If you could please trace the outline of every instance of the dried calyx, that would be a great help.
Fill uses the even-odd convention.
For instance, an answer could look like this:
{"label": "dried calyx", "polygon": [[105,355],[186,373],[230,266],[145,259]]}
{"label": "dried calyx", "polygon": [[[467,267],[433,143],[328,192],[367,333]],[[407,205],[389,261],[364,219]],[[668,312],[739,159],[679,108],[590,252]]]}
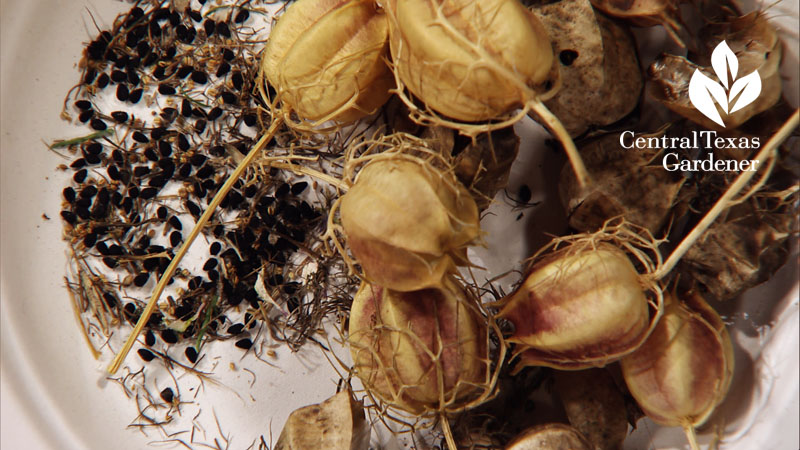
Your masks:
{"label": "dried calyx", "polygon": [[623,376],[630,391],[646,415],[659,424],[684,427],[693,449],[698,448],[694,436],[694,428],[704,423],[727,393],[733,373],[733,350],[729,335],[719,315],[697,293],[690,293],[678,298],[672,293],[666,295],[664,315],[648,339],[637,351],[621,360]]}
{"label": "dried calyx", "polygon": [[289,6],[273,28],[263,54],[261,69],[269,84],[276,90],[277,97],[271,101],[282,102],[284,113],[294,112],[303,121],[318,123],[330,120],[349,122],[373,112],[387,101],[394,83],[391,72],[385,62],[388,56],[388,25],[385,16],[371,0],[300,0]]}

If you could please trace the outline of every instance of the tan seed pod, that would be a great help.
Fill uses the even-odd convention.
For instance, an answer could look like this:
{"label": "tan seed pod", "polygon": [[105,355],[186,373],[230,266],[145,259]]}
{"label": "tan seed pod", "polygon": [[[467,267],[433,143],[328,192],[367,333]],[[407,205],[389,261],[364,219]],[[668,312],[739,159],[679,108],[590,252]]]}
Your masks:
{"label": "tan seed pod", "polygon": [[273,28],[263,54],[261,68],[267,80],[277,93],[277,100],[283,103],[285,112],[294,112],[304,120],[319,122],[330,120],[348,122],[373,112],[388,100],[394,81],[385,60],[388,56],[388,25],[384,14],[370,0],[299,0],[289,6]]}
{"label": "tan seed pod", "polygon": [[365,165],[358,174],[353,185],[341,199],[339,212],[349,248],[361,266],[365,277],[375,284],[399,291],[410,291],[439,285],[445,273],[452,271],[456,262],[465,262],[465,247],[478,238],[480,230],[477,206],[470,194],[450,173],[439,170],[425,160],[399,156],[377,159]]}
{"label": "tan seed pod", "polygon": [[679,6],[681,0],[591,0],[593,6],[606,14],[628,20],[637,25],[647,27],[661,24],[673,40],[683,46],[683,42],[677,34],[681,29],[681,22]]}
{"label": "tan seed pod", "polygon": [[556,423],[537,426],[526,430],[513,440],[506,448],[506,450],[593,450],[591,444],[576,430],[568,425]]}
{"label": "tan seed pod", "polygon": [[476,310],[476,303],[455,279],[447,278],[441,288],[402,293],[363,283],[354,298],[349,323],[349,343],[354,364],[353,369],[370,394],[389,406],[417,415],[428,412],[449,412],[461,410],[471,402],[489,393],[488,329],[486,319]]}
{"label": "tan seed pod", "polygon": [[719,315],[696,293],[686,295],[683,303],[672,294],[665,294],[665,308],[664,315],[646,342],[635,352],[621,360],[622,373],[629,390],[647,416],[657,423],[668,426],[681,426],[686,430],[693,448],[697,448],[694,439],[694,428],[705,422],[727,393],[733,374],[733,350],[729,335]]}
{"label": "tan seed pod", "polygon": [[361,450],[368,447],[370,435],[370,427],[367,421],[362,404],[354,399],[350,390],[344,390],[321,403],[307,406],[293,411],[289,417],[275,445],[274,450],[296,450],[319,449],[342,450]]}

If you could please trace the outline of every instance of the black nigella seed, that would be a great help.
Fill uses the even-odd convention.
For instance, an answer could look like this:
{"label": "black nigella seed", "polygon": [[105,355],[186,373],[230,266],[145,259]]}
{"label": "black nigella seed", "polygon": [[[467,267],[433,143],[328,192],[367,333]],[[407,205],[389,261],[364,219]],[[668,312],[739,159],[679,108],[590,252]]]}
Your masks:
{"label": "black nigella seed", "polygon": [[[151,169],[147,166],[136,166],[133,171],[134,177],[139,178],[143,177],[149,174]],[[137,189],[136,195],[131,195],[134,197],[138,196],[138,191]]]}
{"label": "black nigella seed", "polygon": [[167,78],[166,69],[164,66],[159,66],[153,71],[153,75],[156,79],[161,80]]}
{"label": "black nigella seed", "polygon": [[113,191],[111,198],[112,203],[116,206],[121,206],[124,197],[123,196],[121,192],[117,191]]}
{"label": "black nigella seed", "polygon": [[277,189],[275,193],[275,197],[278,198],[284,197],[289,194],[289,193],[291,189],[290,185],[287,183],[282,183],[282,185]]}
{"label": "black nigella seed", "polygon": [[160,396],[164,401],[168,403],[172,403],[174,398],[174,394],[171,388],[168,387],[161,391]]}
{"label": "black nigella seed", "polygon": [[160,37],[162,33],[162,29],[161,28],[156,21],[151,21],[149,25],[149,30],[151,37]]}
{"label": "black nigella seed", "polygon": [[88,208],[91,204],[92,202],[91,197],[87,197],[81,196],[76,200],[75,206],[79,208]]}
{"label": "black nigella seed", "polygon": [[75,102],[74,101],[74,106],[79,109],[85,111],[91,109],[92,109],[92,105],[90,101],[86,100],[79,100]]}
{"label": "black nigella seed", "polygon": [[176,247],[177,246],[181,243],[182,239],[182,234],[178,231],[173,231],[170,235],[170,243],[172,247]]}
{"label": "black nigella seed", "polygon": [[155,354],[154,354],[150,351],[146,349],[138,349],[138,354],[144,361],[149,362],[155,359]]}
{"label": "black nigella seed", "polygon": [[94,115],[94,111],[92,110],[88,110],[80,113],[79,118],[80,123],[85,123],[89,121]]}
{"label": "black nigella seed", "polygon": [[142,62],[142,66],[146,67],[150,67],[158,61],[158,55],[155,53],[149,53],[144,59]]}
{"label": "black nigella seed", "polygon": [[237,101],[237,96],[230,92],[225,91],[221,93],[221,97],[224,103],[229,104],[235,104]]}
{"label": "black nigella seed", "polygon": [[96,156],[100,154],[103,150],[103,145],[97,142],[92,142],[85,147],[85,152],[90,155],[94,155]]}
{"label": "black nigella seed", "polygon": [[178,174],[182,177],[184,178],[188,177],[191,173],[192,168],[191,164],[187,163],[183,163],[178,170]]}
{"label": "black nigella seed", "polygon": [[75,169],[79,169],[84,167],[88,164],[84,158],[79,158],[75,160],[70,164],[71,168]]}
{"label": "black nigella seed", "polygon": [[188,140],[185,135],[181,134],[179,134],[177,140],[178,148],[182,151],[186,151],[190,149],[190,144]]}
{"label": "black nigella seed", "polygon": [[196,70],[192,72],[191,77],[192,81],[199,84],[203,84],[207,83],[208,79],[207,75],[205,72]]}
{"label": "black nigella seed", "polygon": [[200,166],[204,164],[207,160],[207,156],[198,153],[198,154],[193,155],[190,160],[191,164],[195,166]]}
{"label": "black nigella seed", "polygon": [[175,120],[176,116],[177,118],[178,113],[177,109],[171,107],[167,107],[162,109],[160,116],[165,122],[170,123]]}
{"label": "black nigella seed", "polygon": [[218,119],[222,114],[223,113],[222,109],[218,107],[214,107],[208,114],[208,119],[213,121],[214,120]]}
{"label": "black nigella seed", "polygon": [[204,132],[206,128],[207,123],[204,119],[200,119],[195,122],[195,124],[194,129],[196,133],[200,134]]}
{"label": "black nigella seed", "polygon": [[121,54],[123,55],[119,56],[115,62],[114,66],[118,68],[125,68],[129,62],[130,58],[127,54]]}
{"label": "black nigella seed", "polygon": [[91,120],[90,125],[94,130],[101,131],[105,130],[107,127],[106,123],[102,120],[98,118],[95,118]]}
{"label": "black nigella seed", "polygon": [[194,69],[190,66],[189,66],[184,65],[180,67],[176,73],[177,77],[181,79],[184,79],[192,73]]}
{"label": "black nigella seed", "polygon": [[108,267],[112,269],[116,268],[118,265],[116,258],[111,257],[107,256],[102,259],[104,264]]}
{"label": "black nigella seed", "polygon": [[151,347],[151,346],[155,345],[156,339],[154,334],[152,330],[148,330],[145,334],[145,343],[146,345]]}
{"label": "black nigella seed", "polygon": [[128,303],[124,306],[124,310],[127,316],[133,316],[136,312],[136,305],[133,303]]}
{"label": "black nigella seed", "polygon": [[188,99],[184,98],[182,101],[181,106],[181,114],[185,117],[190,117],[192,114],[192,110],[191,103]]}
{"label": "black nigella seed", "polygon": [[127,74],[128,76],[128,82],[133,86],[135,86],[139,84],[141,80],[137,73],[133,70],[128,70]]}
{"label": "black nigella seed", "polygon": [[129,93],[128,102],[134,104],[138,103],[141,99],[143,94],[143,90],[142,88],[138,88]]}
{"label": "black nigella seed", "polygon": [[127,85],[123,84],[119,84],[117,87],[116,92],[116,96],[118,100],[122,101],[126,101],[130,99],[130,93],[128,88]]}
{"label": "black nigella seed", "polygon": [[209,279],[212,282],[216,282],[219,278],[219,273],[217,270],[213,270],[208,271],[207,275]]}
{"label": "black nigella seed", "polygon": [[133,283],[136,287],[141,287],[145,285],[149,279],[150,275],[148,272],[144,272],[139,274],[134,278]]}
{"label": "black nigella seed", "polygon": [[235,57],[235,55],[233,51],[227,48],[224,48],[222,54],[224,60],[227,61],[232,61]]}
{"label": "black nigella seed", "polygon": [[108,86],[108,85],[110,81],[110,77],[105,73],[101,73],[96,80],[95,84],[99,89],[103,89]]}
{"label": "black nigella seed", "polygon": [[95,79],[97,75],[97,72],[93,69],[88,69],[84,77],[83,82],[86,84],[91,84]]}
{"label": "black nigella seed", "polygon": [[127,75],[124,71],[120,70],[113,70],[111,74],[111,80],[117,83],[123,82],[127,80]]}
{"label": "black nigella seed", "polygon": [[86,179],[88,175],[88,171],[86,169],[82,169],[78,171],[73,175],[73,179],[76,183],[80,184],[83,183]]}
{"label": "black nigella seed", "polygon": [[222,247],[220,243],[219,242],[215,242],[210,245],[209,250],[210,254],[216,256],[220,252]]}
{"label": "black nigella seed", "polygon": [[88,220],[90,216],[90,210],[86,207],[80,206],[75,209],[75,212],[78,217],[79,218],[83,220]]}
{"label": "black nigella seed", "polygon": [[298,195],[305,191],[308,186],[308,182],[299,182],[294,184],[293,184],[291,188],[291,193],[294,195]]}
{"label": "black nigella seed", "polygon": [[161,60],[172,61],[175,57],[177,52],[176,47],[172,46],[173,47],[169,47],[163,55]]}
{"label": "black nigella seed", "polygon": [[97,193],[98,191],[97,187],[93,185],[90,185],[81,190],[81,191],[79,195],[81,198],[90,198],[94,197]]}
{"label": "black nigella seed", "polygon": [[130,213],[133,207],[133,200],[131,197],[127,197],[125,198],[124,198],[120,206],[126,213],[126,215]]}
{"label": "black nigella seed", "polygon": [[143,58],[147,58],[145,57],[149,55],[151,48],[147,41],[140,41],[136,46],[136,51],[139,56]]}
{"label": "black nigella seed", "polygon": [[171,216],[168,221],[168,222],[174,229],[178,230],[182,230],[182,224],[180,220],[175,216]]}
{"label": "black nigella seed", "polygon": [[218,68],[216,74],[217,77],[222,77],[227,74],[230,70],[230,66],[227,62],[223,61]]}
{"label": "black nigella seed", "polygon": [[162,330],[159,334],[163,341],[169,344],[174,344],[178,342],[178,337],[174,330],[168,329],[164,329],[166,330]]}
{"label": "black nigella seed", "polygon": [[140,198],[144,199],[148,199],[152,198],[156,196],[159,190],[158,188],[152,187],[147,187],[149,188],[142,189],[139,195]]}
{"label": "black nigella seed", "polygon": [[214,169],[211,165],[206,164],[196,171],[196,176],[201,179],[205,179],[211,177],[214,173]]}
{"label": "black nigella seed", "polygon": [[237,324],[234,324],[229,327],[228,328],[227,332],[232,335],[236,335],[241,334],[244,330],[244,324],[240,323],[235,323]]}
{"label": "black nigella seed", "polygon": [[194,347],[187,347],[185,351],[185,355],[188,360],[193,364],[197,362],[198,358],[198,354]]}
{"label": "black nigella seed", "polygon": [[113,294],[106,292],[104,294],[103,292],[103,297],[104,301],[108,307],[113,308],[117,305],[118,301],[116,297]]}
{"label": "black nigella seed", "polygon": [[251,198],[255,196],[258,190],[258,188],[254,185],[250,185],[245,188],[245,189],[244,193],[246,198]]}
{"label": "black nigella seed", "polygon": [[173,95],[177,92],[176,91],[174,87],[168,84],[160,84],[158,88],[158,92],[163,95]]}
{"label": "black nigella seed", "polygon": [[96,204],[97,203],[103,205],[107,204],[109,202],[111,194],[110,194],[108,189],[104,188],[101,188],[97,194]]}
{"label": "black nigella seed", "polygon": [[135,131],[132,136],[134,140],[140,143],[148,143],[149,139],[144,134],[139,131]]}
{"label": "black nigella seed", "polygon": [[159,206],[157,209],[156,213],[158,218],[162,220],[166,219],[168,212],[167,208],[164,206]]}
{"label": "black nigella seed", "polygon": [[159,160],[159,157],[153,147],[148,147],[144,152],[144,156],[149,160],[155,162]]}
{"label": "black nigella seed", "polygon": [[148,182],[148,186],[158,188],[162,188],[166,185],[169,180],[169,178],[165,176],[159,175],[157,176],[153,176]]}
{"label": "black nigella seed", "polygon": [[[202,15],[200,12],[189,9],[185,10],[189,16],[193,21],[197,22],[201,22],[202,20]],[[205,2],[200,2],[203,3]]]}
{"label": "black nigella seed", "polygon": [[215,32],[221,36],[228,38],[232,36],[231,35],[229,27],[225,22],[217,22]]}
{"label": "black nigella seed", "polygon": [[68,203],[72,203],[75,201],[76,197],[76,193],[74,189],[70,187],[68,187],[63,189],[62,194],[64,198]]}
{"label": "black nigella seed", "polygon": [[172,153],[172,145],[168,142],[163,140],[158,142],[159,153],[160,152],[162,156],[167,157],[171,155]]}
{"label": "black nigella seed", "polygon": [[236,347],[247,350],[251,348],[253,344],[250,338],[245,338],[244,339],[238,340],[235,344]]}
{"label": "black nigella seed", "polygon": [[95,165],[100,164],[102,160],[100,156],[94,155],[85,155],[85,160],[88,165]]}
{"label": "black nigella seed", "polygon": [[98,252],[102,255],[108,255],[108,247],[106,243],[102,241],[96,244],[96,248]]}
{"label": "black nigella seed", "polygon": [[94,246],[97,241],[98,235],[95,233],[90,233],[86,235],[85,234],[83,241],[83,243],[86,248],[90,248],[94,247]]}
{"label": "black nigella seed", "polygon": [[237,90],[241,90],[243,86],[244,78],[241,72],[235,71],[232,76],[231,80],[234,86]]}
{"label": "black nigella seed", "polygon": [[169,173],[174,173],[175,168],[175,164],[171,158],[166,157],[161,159],[157,163],[159,168],[161,168],[164,174]]}
{"label": "black nigella seed", "polygon": [[205,271],[209,271],[216,268],[218,263],[218,262],[216,258],[212,258],[208,260],[204,263],[203,270]]}
{"label": "black nigella seed", "polygon": [[156,258],[148,258],[143,261],[143,268],[148,271],[151,272],[156,270],[159,266],[159,260]]}
{"label": "black nigella seed", "polygon": [[172,26],[176,26],[180,24],[181,22],[181,17],[179,13],[175,11],[174,11],[170,14],[169,19],[169,21]]}
{"label": "black nigella seed", "polygon": [[157,127],[159,128],[154,128],[151,132],[151,138],[155,140],[158,140],[165,136],[167,131],[166,128],[162,127]]}
{"label": "black nigella seed", "polygon": [[215,146],[214,146],[209,149],[209,152],[212,156],[221,157],[225,155],[225,150],[223,146],[219,145]]}
{"label": "black nigella seed", "polygon": [[122,123],[127,121],[129,117],[127,112],[121,111],[115,111],[111,113],[111,115],[116,122]]}
{"label": "black nigella seed", "polygon": [[246,114],[243,116],[243,120],[246,125],[252,127],[256,125],[257,123],[257,116],[254,114]]}
{"label": "black nigella seed", "polygon": [[108,247],[107,254],[111,256],[120,256],[124,254],[124,250],[123,249],[120,245],[116,244],[112,244],[112,245]]}
{"label": "black nigella seed", "polygon": [[72,225],[76,224],[77,219],[76,215],[72,212],[67,210],[63,210],[62,212],[61,210],[61,217],[67,222]]}
{"label": "black nigella seed", "polygon": [[245,9],[242,9],[242,10],[238,12],[234,19],[235,23],[242,23],[246,21],[249,17],[249,11]]}
{"label": "black nigella seed", "polygon": [[207,36],[212,36],[216,28],[216,23],[211,19],[207,19],[203,24],[203,26]]}
{"label": "black nigella seed", "polygon": [[188,29],[185,25],[181,24],[179,24],[175,29],[175,34],[178,39],[185,42],[188,37],[189,37],[189,33]]}

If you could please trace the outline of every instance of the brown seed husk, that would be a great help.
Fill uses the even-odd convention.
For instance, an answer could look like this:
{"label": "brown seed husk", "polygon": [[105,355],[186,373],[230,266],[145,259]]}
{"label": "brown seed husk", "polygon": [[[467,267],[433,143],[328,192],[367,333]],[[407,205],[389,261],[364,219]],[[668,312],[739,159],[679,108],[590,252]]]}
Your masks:
{"label": "brown seed husk", "polygon": [[377,158],[366,164],[359,172],[352,187],[341,198],[339,210],[343,229],[350,249],[362,268],[365,278],[378,285],[398,291],[409,291],[438,286],[445,273],[452,272],[456,263],[465,262],[465,248],[479,237],[480,230],[477,206],[468,191],[448,172],[438,169],[425,160],[407,155],[396,155],[388,158]]}
{"label": "brown seed husk", "polygon": [[554,374],[557,391],[571,425],[587,438],[594,450],[620,450],[627,435],[628,426],[626,404],[623,396],[613,379],[606,369],[590,369],[581,371],[561,371]]}
{"label": "brown seed husk", "polygon": [[448,277],[440,288],[409,292],[397,292],[363,282],[353,301],[349,325],[349,343],[353,360],[353,373],[360,378],[368,393],[386,405],[417,415],[429,412],[452,412],[462,410],[472,403],[487,398],[491,392],[487,319],[480,314],[476,302],[456,280]]}
{"label": "brown seed husk", "polygon": [[727,393],[733,373],[733,350],[729,335],[719,315],[696,292],[683,296],[685,303],[672,294],[666,295],[664,316],[645,343],[635,352],[621,360],[622,373],[629,390],[647,416],[657,423],[668,426],[696,427],[704,423]]}
{"label": "brown seed husk", "polygon": [[685,180],[682,176],[665,171],[661,165],[650,165],[655,155],[643,150],[631,150],[620,147],[620,134],[611,134],[593,141],[581,147],[581,155],[586,163],[593,182],[588,187],[582,189],[575,178],[573,171],[568,168],[562,170],[559,188],[562,203],[568,213],[570,226],[581,231],[592,231],[601,228],[606,221],[615,217],[623,217],[627,221],[643,227],[655,234],[661,229],[679,198],[679,194]]}
{"label": "brown seed husk", "polygon": [[388,55],[388,26],[385,16],[370,0],[299,0],[289,6],[273,28],[263,54],[261,69],[267,80],[277,93],[276,102],[281,101],[285,115],[294,111],[302,120],[319,123],[329,120],[350,122],[373,112],[388,100],[394,81],[385,60]]}
{"label": "brown seed husk", "polygon": [[682,44],[678,34],[681,29],[681,22],[679,6],[680,0],[591,0],[592,5],[599,10],[611,16],[625,19],[636,25],[645,27],[657,25],[663,25],[665,29],[675,41]]}
{"label": "brown seed husk", "polygon": [[344,390],[321,403],[304,407],[293,411],[287,421],[274,448],[276,450],[296,450],[319,449],[344,450],[361,450],[368,447],[370,436],[370,427],[367,421],[362,404],[354,399],[350,390]]}
{"label": "brown seed husk", "polygon": [[[726,23],[710,25],[701,31],[701,41],[707,45],[695,58],[694,62],[682,57],[671,55],[663,55],[652,64],[648,70],[648,76],[651,81],[649,91],[654,98],[671,110],[707,128],[717,130],[734,129],[755,115],[772,107],[780,99],[782,90],[779,69],[782,53],[781,43],[774,29],[762,13],[754,12]],[[738,62],[738,78],[748,75],[757,70],[762,83],[761,92],[756,100],[743,108],[722,117],[725,124],[724,128],[700,113],[690,101],[688,92],[689,82],[697,68],[712,80],[718,80],[710,64],[710,57],[715,47],[724,40],[736,55]]]}
{"label": "brown seed husk", "polygon": [[406,88],[435,112],[459,121],[471,122],[493,120],[532,100],[530,88],[544,82],[550,74],[553,63],[552,47],[546,32],[537,19],[516,0],[401,0],[386,0],[384,5],[390,20],[390,44],[395,73],[401,89]]}
{"label": "brown seed husk", "polygon": [[513,128],[509,127],[480,135],[455,156],[453,163],[455,173],[459,180],[472,192],[479,210],[484,210],[489,206],[498,191],[506,188],[512,164],[517,156],[520,144],[520,140]]}
{"label": "brown seed husk", "polygon": [[581,433],[568,425],[556,423],[552,423],[531,428],[525,431],[513,440],[506,448],[506,450],[591,450],[592,446]]}
{"label": "brown seed husk", "polygon": [[589,0],[562,0],[558,2],[535,6],[532,10],[546,28],[553,43],[555,55],[564,55],[555,61],[559,65],[563,85],[557,94],[545,103],[549,110],[558,117],[572,137],[581,135],[591,127],[608,125],[621,119],[631,112],[639,102],[644,83],[633,38],[627,29],[594,10]]}

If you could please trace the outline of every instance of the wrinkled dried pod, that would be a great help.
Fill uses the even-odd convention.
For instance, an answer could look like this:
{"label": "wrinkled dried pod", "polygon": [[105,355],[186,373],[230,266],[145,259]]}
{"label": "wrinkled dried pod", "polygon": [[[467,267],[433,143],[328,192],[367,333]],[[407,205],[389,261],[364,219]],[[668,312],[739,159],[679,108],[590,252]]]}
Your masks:
{"label": "wrinkled dried pod", "polygon": [[[656,320],[661,308],[661,297],[659,289],[649,278],[638,273],[627,254],[614,245],[597,241],[597,236],[603,236],[603,232],[576,238],[571,244],[544,257],[532,267],[519,287],[502,301],[502,309],[497,316],[513,322],[515,329],[508,342],[516,344],[515,355],[520,358],[518,370],[525,366],[537,365],[569,370],[604,366],[633,351],[643,342]],[[654,298],[652,314],[648,291]],[[618,233],[617,238],[623,242],[627,239]],[[638,255],[639,262],[647,261]],[[615,231],[620,234],[625,228]]]}
{"label": "wrinkled dried pod", "polygon": [[390,21],[390,43],[393,62],[398,79],[416,96],[435,111],[457,120],[470,122],[491,120],[525,104],[530,98],[529,88],[545,81],[551,71],[553,56],[550,40],[540,22],[516,0],[386,0],[385,5]]}
{"label": "wrinkled dried pod", "polygon": [[420,158],[398,157],[377,159],[366,164],[358,174],[353,185],[341,199],[339,212],[349,248],[361,266],[366,278],[375,284],[399,291],[410,291],[439,285],[444,274],[452,270],[456,262],[465,262],[465,247],[477,239],[480,232],[477,206],[468,191],[449,173],[438,169]]}
{"label": "wrinkled dried pod", "polygon": [[361,450],[369,447],[370,427],[367,421],[362,404],[352,398],[352,393],[348,390],[344,390],[321,403],[304,407],[293,411],[289,417],[273,450],[296,450],[319,449],[342,450]]}
{"label": "wrinkled dried pod", "polygon": [[[628,221],[648,229],[652,233],[657,233],[665,222],[678,199],[680,190],[686,180],[681,176],[667,171],[660,165],[650,165],[654,156],[645,150],[623,148],[620,144],[620,134],[611,134],[593,141],[583,146],[580,150],[593,181],[587,188],[581,188],[578,184],[573,172],[567,168],[562,171],[559,187],[560,197],[569,217],[569,225],[580,231],[591,231],[601,228],[606,221],[614,217],[622,216]],[[630,136],[629,141],[639,136]]]}
{"label": "wrinkled dried pod", "polygon": [[595,450],[621,450],[623,442],[627,436],[628,428],[627,411],[624,397],[618,388],[613,378],[606,369],[589,369],[581,371],[561,371],[554,374],[557,392],[561,400],[570,423],[578,431],[591,443],[591,448]]}
{"label": "wrinkled dried pod", "polygon": [[472,191],[479,209],[484,210],[489,206],[496,193],[507,186],[509,174],[513,163],[517,156],[520,144],[520,140],[512,127],[480,135],[455,156],[453,164],[456,175],[460,181]]}
{"label": "wrinkled dried pod", "polygon": [[354,298],[349,323],[349,343],[354,364],[354,374],[359,377],[369,393],[386,404],[414,414],[436,411],[457,411],[489,391],[488,329],[486,319],[476,310],[476,303],[454,279],[447,278],[441,288],[407,292],[397,292],[363,282]]}
{"label": "wrinkled dried pod", "polygon": [[[736,128],[755,115],[770,108],[780,99],[782,90],[779,69],[782,53],[781,41],[763,14],[755,12],[726,23],[709,26],[703,32],[708,47],[692,61],[674,55],[663,55],[650,66],[648,74],[651,81],[649,91],[653,97],[671,110],[705,127],[717,130]],[[691,85],[696,85],[698,94],[707,97],[705,102],[690,102]],[[698,108],[708,105],[702,114]]]}
{"label": "wrinkled dried pod", "polygon": [[558,93],[544,104],[559,118],[572,137],[580,135],[591,127],[608,125],[621,119],[631,112],[638,103],[644,84],[633,37],[627,29],[594,10],[589,0],[562,0],[557,2],[536,6],[532,10],[546,28],[552,41],[563,84]]}
{"label": "wrinkled dried pod", "polygon": [[684,303],[671,294],[665,294],[665,308],[664,315],[645,343],[635,352],[621,360],[623,376],[631,393],[647,416],[657,423],[668,426],[681,426],[686,430],[693,448],[697,448],[694,439],[694,428],[704,423],[727,393],[733,373],[733,348],[725,325],[715,311],[697,294],[686,295]]}
{"label": "wrinkled dried pod", "polygon": [[303,120],[318,121],[335,120],[341,122],[351,121],[373,112],[387,101],[395,80],[384,60],[388,57],[388,26],[385,15],[370,0],[300,0],[289,5],[272,30],[263,54],[261,68],[269,83],[277,92],[277,100],[281,101],[288,112],[296,112]]}
{"label": "wrinkled dried pod", "polygon": [[637,25],[647,27],[647,26],[662,25],[674,41],[682,45],[682,41],[678,35],[681,28],[681,21],[679,8],[680,0],[628,0],[624,1],[616,0],[590,0],[593,6],[606,14],[628,20]]}
{"label": "wrinkled dried pod", "polygon": [[508,444],[505,450],[593,450],[591,444],[587,441],[583,435],[573,428],[565,424],[554,423],[532,427],[525,431]]}

